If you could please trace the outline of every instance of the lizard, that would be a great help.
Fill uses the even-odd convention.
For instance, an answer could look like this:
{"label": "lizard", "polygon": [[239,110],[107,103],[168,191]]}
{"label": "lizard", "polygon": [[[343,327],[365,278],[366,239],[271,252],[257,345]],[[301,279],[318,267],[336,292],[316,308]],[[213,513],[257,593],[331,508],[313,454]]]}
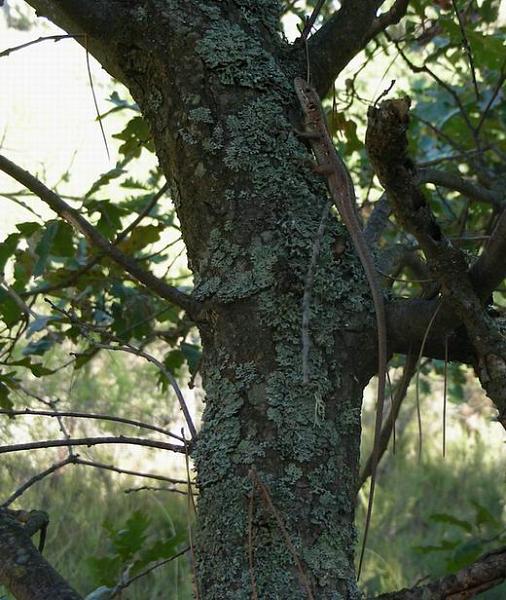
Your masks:
{"label": "lizard", "polygon": [[375,311],[378,340],[378,386],[375,427],[372,458],[370,491],[358,571],[358,579],[361,571],[371,519],[376,483],[376,474],[379,457],[379,445],[383,415],[385,392],[387,357],[387,337],[385,307],[382,292],[376,276],[374,261],[365,239],[356,211],[356,200],[353,182],[346,166],[334,147],[320,99],[315,89],[302,78],[298,77],[294,79],[294,86],[304,117],[304,130],[302,134],[309,142],[317,163],[315,170],[326,177],[331,198],[346,228],[363,267],[370,289]]}

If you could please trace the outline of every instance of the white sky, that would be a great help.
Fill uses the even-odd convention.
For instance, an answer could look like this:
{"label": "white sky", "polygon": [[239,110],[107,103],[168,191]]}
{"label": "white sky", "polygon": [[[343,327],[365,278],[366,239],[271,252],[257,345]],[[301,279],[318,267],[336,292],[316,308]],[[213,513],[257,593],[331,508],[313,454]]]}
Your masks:
{"label": "white sky", "polygon": [[[46,41],[0,58],[0,138],[3,142],[0,152],[24,168],[37,175],[50,187],[57,183],[62,173],[72,164],[70,181],[57,187],[61,193],[72,194],[82,193],[101,173],[114,166],[117,144],[110,135],[119,131],[120,119],[108,118],[104,122],[112,158],[108,160],[98,123],[89,83],[84,49],[71,39],[57,42]],[[0,51],[48,35],[63,33],[44,19],[38,19],[35,27],[28,32],[7,28],[5,20],[0,17]],[[110,93],[110,77],[92,57],[90,58],[93,81],[101,113],[113,106],[106,99]],[[0,240],[23,214],[30,215],[0,195]],[[19,190],[20,186],[0,172],[0,192]],[[44,208],[39,200],[30,204],[43,214]]]}

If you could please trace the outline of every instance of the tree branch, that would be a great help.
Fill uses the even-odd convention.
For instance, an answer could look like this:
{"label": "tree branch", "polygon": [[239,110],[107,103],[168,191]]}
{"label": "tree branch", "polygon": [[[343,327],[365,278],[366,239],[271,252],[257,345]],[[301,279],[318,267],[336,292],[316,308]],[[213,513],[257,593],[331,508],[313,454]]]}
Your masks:
{"label": "tree branch", "polygon": [[392,211],[386,194],[382,194],[379,200],[374,203],[374,207],[371,213],[364,229],[363,234],[369,246],[376,246],[382,234],[388,223],[388,221]]}
{"label": "tree branch", "polygon": [[179,453],[185,453],[185,447],[150,439],[129,437],[120,435],[115,437],[94,437],[59,440],[45,440],[25,443],[0,446],[0,454],[10,453],[35,449],[41,449],[66,446],[90,446],[102,444],[128,444],[167,450]]}
{"label": "tree branch", "polygon": [[505,207],[506,203],[503,194],[489,190],[469,180],[452,173],[433,169],[424,169],[417,172],[419,183],[432,183],[459,192],[472,200],[486,202],[501,208]]}
{"label": "tree branch", "polygon": [[14,596],[18,600],[46,600],[50,598],[54,600],[78,600],[82,598],[53,568],[37,550],[31,541],[28,531],[5,509],[0,509],[0,581]]}
{"label": "tree branch", "polygon": [[184,440],[180,436],[162,428],[146,423],[126,418],[113,416],[105,414],[86,413],[73,411],[53,411],[35,410],[26,408],[21,410],[0,409],[0,414],[5,414],[11,416],[17,416],[26,415],[56,417],[54,418],[68,417],[110,421],[129,425],[158,432],[182,442]]}
{"label": "tree branch", "polygon": [[409,0],[396,0],[392,7],[386,12],[381,14],[375,19],[366,35],[364,45],[381,32],[391,25],[399,23],[406,13],[408,8]]}
{"label": "tree branch", "polygon": [[464,324],[475,353],[474,365],[483,388],[499,410],[499,420],[506,429],[506,341],[493,320],[487,313],[474,289],[465,255],[447,239],[436,221],[422,192],[418,189],[415,172],[407,154],[407,132],[409,121],[409,98],[385,101],[378,107],[370,107],[368,113],[368,126],[366,136],[366,146],[373,168],[392,202],[397,219],[405,229],[416,237],[427,258],[430,272],[440,284],[442,303],[455,313],[455,325]]}
{"label": "tree branch", "polygon": [[433,600],[465,600],[473,598],[479,594],[500,584],[506,579],[506,547],[485,555],[472,564],[462,569],[458,573],[445,576],[428,584],[381,595],[376,597],[376,600],[422,600],[426,598]]}
{"label": "tree branch", "polygon": [[470,277],[474,287],[481,300],[485,301],[498,286],[506,276],[506,208],[501,214],[492,233],[479,257],[472,266],[470,272]]}
{"label": "tree branch", "polygon": [[366,36],[374,20],[378,8],[384,0],[343,0],[340,10],[329,19],[307,42],[307,49],[310,67],[311,81],[321,98],[325,95],[340,72],[363,47]]}
{"label": "tree branch", "polygon": [[78,231],[87,237],[92,244],[100,249],[115,262],[121,266],[138,281],[143,284],[160,297],[170,301],[188,311],[190,315],[199,311],[201,304],[176,288],[167,284],[149,272],[140,267],[137,261],[122,252],[105,238],[85,219],[74,209],[36,178],[28,172],[6,158],[0,154],[0,169],[12,177],[36,195],[63,219],[69,223]]}

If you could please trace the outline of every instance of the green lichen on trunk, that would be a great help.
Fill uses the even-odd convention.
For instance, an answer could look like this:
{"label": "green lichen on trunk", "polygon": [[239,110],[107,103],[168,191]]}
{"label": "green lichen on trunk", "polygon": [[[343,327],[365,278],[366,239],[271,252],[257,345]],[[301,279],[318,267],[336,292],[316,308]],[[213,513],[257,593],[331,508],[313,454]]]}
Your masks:
{"label": "green lichen on trunk", "polygon": [[[360,437],[360,411],[362,390],[375,367],[372,307],[360,264],[349,244],[344,255],[334,251],[344,230],[332,217],[323,238],[312,291],[311,320],[310,384],[303,385],[301,339],[302,299],[309,261],[326,194],[324,182],[303,165],[308,151],[293,131],[299,123],[292,82],[297,71],[279,32],[279,4],[268,0],[221,2],[153,2],[160,12],[142,16],[163,24],[163,11],[170,7],[166,34],[153,39],[166,45],[164,54],[150,55],[137,98],[152,128],[161,163],[171,181],[190,262],[195,275],[195,296],[210,307],[200,327],[204,351],[203,373],[206,401],[202,429],[193,453],[199,486],[198,516],[195,545],[196,573],[202,599],[251,598],[254,579],[259,598],[307,598],[294,559],[277,520],[281,519],[316,598],[358,598],[353,565],[355,499]],[[277,517],[266,504],[249,475],[252,469],[269,492]],[[356,362],[353,354],[359,351],[371,358],[365,363]],[[325,414],[315,415],[317,405]]]}

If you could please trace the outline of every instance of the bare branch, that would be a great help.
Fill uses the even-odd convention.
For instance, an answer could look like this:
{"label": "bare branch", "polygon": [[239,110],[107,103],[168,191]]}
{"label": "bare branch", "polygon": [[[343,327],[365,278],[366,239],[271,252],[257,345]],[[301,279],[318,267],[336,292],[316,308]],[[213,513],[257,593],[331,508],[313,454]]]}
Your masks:
{"label": "bare branch", "polygon": [[114,590],[111,593],[110,599],[120,595],[121,591],[131,585],[135,581],[147,575],[153,571],[184,555],[190,550],[190,546],[186,546],[185,548],[173,555],[167,559],[162,560],[147,568],[142,571],[129,579],[126,582],[118,584]]}
{"label": "bare branch", "polygon": [[374,202],[374,207],[372,212],[363,231],[363,234],[369,246],[375,246],[378,242],[384,230],[388,223],[388,220],[392,211],[388,201],[387,195],[383,194],[378,201]]}
{"label": "bare branch", "polygon": [[35,177],[0,154],[0,169],[12,177],[35,194],[63,219],[69,223],[78,231],[87,237],[93,245],[97,247],[128,272],[137,280],[159,296],[187,310],[191,314],[199,310],[201,304],[176,288],[167,284],[149,272],[140,267],[137,261],[122,252],[105,238],[85,219],[74,209]]}
{"label": "bare branch", "polygon": [[417,172],[419,183],[432,183],[456,191],[473,200],[489,203],[497,207],[505,207],[506,205],[504,194],[490,190],[470,180],[453,173],[432,169],[424,169]]}
{"label": "bare branch", "polygon": [[499,410],[499,420],[506,429],[506,341],[494,322],[484,309],[483,305],[473,287],[466,257],[463,252],[447,239],[435,219],[423,194],[417,187],[416,174],[407,155],[407,130],[409,122],[409,99],[384,101],[379,107],[369,107],[366,145],[371,162],[381,183],[389,195],[398,221],[416,237],[428,259],[429,269],[440,285],[442,302],[454,312],[456,319],[455,325],[464,324],[475,353],[474,365],[483,388]]}
{"label": "bare branch", "polygon": [[[87,466],[100,469],[107,470],[120,474],[122,474],[168,482],[168,483],[181,484],[187,485],[187,479],[176,479],[153,473],[147,473],[124,469],[115,466],[82,459],[77,454],[72,462],[77,465]],[[193,481],[191,485],[195,485]]]}
{"label": "bare branch", "polygon": [[396,0],[391,8],[387,12],[383,13],[376,18],[366,35],[366,43],[377,35],[391,25],[399,23],[401,19],[405,16],[409,4],[409,0]]}
{"label": "bare branch", "polygon": [[174,452],[181,453],[185,452],[184,446],[179,446],[160,441],[143,438],[136,438],[123,436],[99,437],[80,438],[60,440],[45,440],[20,444],[16,444],[0,446],[0,454],[11,453],[35,449],[41,449],[66,446],[90,446],[102,444],[128,444],[167,450]]}
{"label": "bare branch", "polygon": [[309,35],[318,16],[326,0],[318,0],[318,1],[312,13],[309,18],[307,18],[304,28],[301,34],[301,39],[306,40]]}
{"label": "bare branch", "polygon": [[126,494],[129,494],[138,492],[143,491],[168,492],[179,494],[186,496],[188,492],[175,487],[164,487],[148,486],[144,485],[139,487],[133,488],[128,488],[122,491]]}
{"label": "bare branch", "polygon": [[381,595],[376,597],[376,600],[421,600],[428,598],[435,600],[447,600],[454,599],[465,600],[473,598],[479,594],[500,584],[506,579],[506,547],[497,550],[484,555],[472,564],[462,569],[455,574],[448,575],[428,584]]}
{"label": "bare branch", "polygon": [[470,277],[473,284],[474,288],[482,301],[486,301],[490,295],[499,285],[506,276],[506,208],[501,214],[492,233],[479,257],[470,269]]}
{"label": "bare branch", "polygon": [[72,411],[49,411],[29,409],[27,408],[20,410],[0,409],[0,414],[5,414],[11,416],[17,416],[26,415],[56,417],[54,418],[68,417],[108,421],[131,425],[137,427],[158,432],[183,442],[183,438],[167,430],[150,424],[126,418],[113,416],[105,414],[87,413]]}
{"label": "bare branch", "polygon": [[74,456],[68,456],[67,458],[59,462],[55,463],[43,471],[35,475],[24,483],[3,502],[0,507],[6,508],[22,495],[26,491],[31,487],[48,476],[74,461]]}
{"label": "bare branch", "polygon": [[311,82],[321,97],[325,95],[338,75],[354,56],[363,48],[365,39],[375,17],[378,7],[382,4],[382,0],[343,0],[340,10],[335,14],[308,40],[307,49],[309,56]]}
{"label": "bare branch", "polygon": [[63,39],[74,39],[78,37],[84,37],[84,34],[80,35],[62,35],[42,36],[36,39],[26,43],[16,46],[8,48],[0,52],[0,58],[3,57],[8,56],[12,53],[26,48],[39,43],[52,40],[52,41],[57,42]]}

